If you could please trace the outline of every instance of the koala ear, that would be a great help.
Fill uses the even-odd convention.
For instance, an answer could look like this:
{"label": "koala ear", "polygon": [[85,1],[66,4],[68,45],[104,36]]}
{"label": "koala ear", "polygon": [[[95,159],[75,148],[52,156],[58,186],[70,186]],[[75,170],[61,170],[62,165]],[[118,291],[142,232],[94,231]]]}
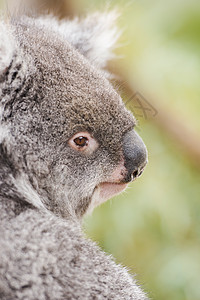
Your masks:
{"label": "koala ear", "polygon": [[47,18],[40,19],[41,23],[46,24],[50,28],[54,29],[64,36],[66,40],[72,44],[76,49],[95,65],[100,68],[104,68],[108,60],[112,59],[114,55],[112,51],[120,34],[116,26],[116,20],[118,17],[118,13],[114,11],[103,13],[94,13],[90,15],[85,18],[76,18],[72,20],[59,22],[54,19]]}
{"label": "koala ear", "polygon": [[14,43],[10,30],[8,29],[8,25],[6,24],[2,21],[0,21],[0,80],[6,71],[9,66],[10,66],[12,59],[14,55],[15,47]]}
{"label": "koala ear", "polygon": [[75,48],[94,64],[103,69],[106,65],[108,60],[112,59],[114,55],[112,51],[115,46],[117,40],[119,36],[119,33],[116,26],[117,13],[114,11],[107,13],[95,13],[81,20],[76,19],[66,24],[66,31],[65,35],[68,41],[73,44]]}

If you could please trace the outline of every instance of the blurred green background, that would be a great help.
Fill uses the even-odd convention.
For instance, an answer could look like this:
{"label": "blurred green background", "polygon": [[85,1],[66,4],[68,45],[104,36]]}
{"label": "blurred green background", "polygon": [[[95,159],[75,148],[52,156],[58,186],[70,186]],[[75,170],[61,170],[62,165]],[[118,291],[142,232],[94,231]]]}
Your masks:
{"label": "blurred green background", "polygon": [[139,117],[138,131],[146,143],[149,153],[149,163],[142,177],[130,185],[127,191],[104,204],[93,212],[92,216],[87,216],[84,221],[85,233],[94,240],[108,253],[113,255],[118,263],[128,267],[131,273],[137,273],[137,279],[153,300],[200,300],[200,294],[200,0],[170,0],[122,0],[115,1],[101,0],[59,0],[45,1],[61,16],[87,13],[90,11],[103,10],[117,6],[121,15],[119,19],[118,25],[122,33],[116,53],[119,57],[110,66],[115,73],[121,78],[120,89],[125,103],[137,91],[158,111],[156,117]]}
{"label": "blurred green background", "polygon": [[[128,267],[130,271],[137,274],[137,278],[153,300],[200,300],[200,294],[200,1],[172,0],[165,1],[153,0],[129,1],[109,1],[111,7],[117,6],[121,14],[119,21],[119,27],[123,30],[120,45],[116,52],[120,57],[118,64],[119,72],[126,76],[122,80],[122,90],[125,103],[130,96],[126,92],[127,79],[135,92],[137,91],[157,109],[158,113],[156,117],[148,119],[140,118],[138,129],[146,144],[149,152],[149,163],[142,177],[131,184],[128,190],[96,209],[93,214],[85,219],[85,226],[87,235],[99,243],[106,252],[112,253],[118,262]],[[84,0],[85,11],[105,8],[108,1]]]}

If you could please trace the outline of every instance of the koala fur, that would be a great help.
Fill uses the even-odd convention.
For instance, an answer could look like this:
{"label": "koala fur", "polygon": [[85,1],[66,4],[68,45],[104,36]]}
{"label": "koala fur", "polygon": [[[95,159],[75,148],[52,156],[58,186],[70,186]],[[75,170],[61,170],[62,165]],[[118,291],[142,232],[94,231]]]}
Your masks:
{"label": "koala fur", "polygon": [[[50,17],[31,18],[24,16],[13,17],[9,24],[1,19],[0,26],[0,195],[0,300],[16,299],[41,300],[52,299],[56,300],[67,299],[124,299],[145,300],[146,296],[126,269],[118,265],[93,242],[86,238],[81,230],[81,218],[93,206],[93,202],[99,203],[100,191],[99,185],[103,182],[108,182],[116,169],[123,160],[123,146],[124,136],[132,130],[136,121],[125,108],[120,97],[109,82],[103,69],[108,59],[112,57],[112,50],[118,34],[113,24],[114,14],[110,14],[95,14],[85,19],[59,22]],[[90,154],[86,155],[71,148],[68,141],[76,132],[89,132],[98,142],[98,148]],[[124,163],[123,168],[128,170],[130,163]],[[123,170],[119,176],[126,176]],[[146,160],[144,153],[141,159]],[[143,142],[135,137],[139,141],[139,146]]]}

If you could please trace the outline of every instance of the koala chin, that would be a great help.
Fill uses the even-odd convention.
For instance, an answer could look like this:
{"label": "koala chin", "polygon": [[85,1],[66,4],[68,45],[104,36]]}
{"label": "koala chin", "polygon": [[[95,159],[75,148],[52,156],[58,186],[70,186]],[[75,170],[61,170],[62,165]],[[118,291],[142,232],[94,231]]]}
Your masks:
{"label": "koala chin", "polygon": [[58,21],[52,17],[43,17],[33,18],[22,15],[13,15],[8,22],[1,19],[0,24],[0,209],[0,298],[4,300],[17,299],[39,300],[50,299],[54,300],[69,299],[124,299],[143,300],[148,298],[127,270],[114,262],[112,258],[99,249],[97,245],[85,237],[81,229],[81,221],[84,214],[126,188],[127,184],[141,175],[147,162],[147,151],[145,145],[134,129],[136,122],[131,113],[127,111],[120,96],[114,89],[109,81],[108,74],[105,70],[107,61],[113,57],[112,51],[118,37],[118,32],[115,26],[116,13],[95,13],[82,19]]}

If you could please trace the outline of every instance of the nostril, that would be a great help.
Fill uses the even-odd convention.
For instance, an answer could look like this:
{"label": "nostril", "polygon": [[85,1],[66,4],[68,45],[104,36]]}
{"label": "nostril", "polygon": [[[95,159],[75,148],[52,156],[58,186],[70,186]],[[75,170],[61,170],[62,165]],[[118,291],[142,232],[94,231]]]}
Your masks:
{"label": "nostril", "polygon": [[130,181],[134,181],[136,177],[137,179],[138,175],[138,169],[136,170],[133,172],[132,172],[130,177]]}
{"label": "nostril", "polygon": [[138,176],[138,177],[141,176],[144,171],[144,168],[143,168],[139,171]]}
{"label": "nostril", "polygon": [[142,175],[143,171],[143,168],[142,170],[140,170],[139,174],[138,172],[138,177]]}
{"label": "nostril", "polygon": [[135,170],[132,174],[132,175],[134,178],[138,176],[138,170]]}
{"label": "nostril", "polygon": [[136,178],[142,175],[142,174],[144,170],[144,166],[143,168],[135,170],[131,175],[131,181],[132,181]]}

